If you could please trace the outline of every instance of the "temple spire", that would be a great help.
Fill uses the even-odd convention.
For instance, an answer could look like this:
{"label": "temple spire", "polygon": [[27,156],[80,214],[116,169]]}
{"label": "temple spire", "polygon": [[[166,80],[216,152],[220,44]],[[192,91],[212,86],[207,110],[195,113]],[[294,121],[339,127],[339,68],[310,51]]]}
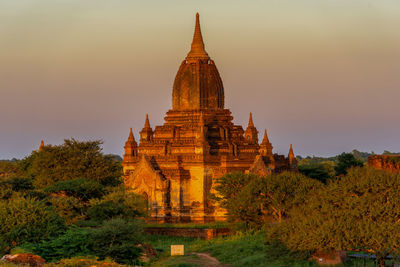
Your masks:
{"label": "temple spire", "polygon": [[290,167],[295,169],[297,168],[296,164],[296,160],[293,150],[292,144],[290,144],[289,155],[288,153],[289,164],[292,166]]}
{"label": "temple spire", "polygon": [[249,122],[248,125],[248,129],[250,127],[254,127],[253,118],[252,117],[252,113],[250,112]]}
{"label": "temple spire", "polygon": [[151,128],[150,125],[148,114],[146,114],[146,118],[144,128]]}
{"label": "temple spire", "polygon": [[267,131],[265,128],[264,134],[263,141],[262,139],[262,144],[270,143],[267,135]]}
{"label": "temple spire", "polygon": [[40,146],[38,150],[38,152],[41,152],[43,149],[44,145],[44,141],[42,139],[40,145]]}
{"label": "temple spire", "polygon": [[131,127],[130,130],[127,142],[126,141],[127,145],[129,143],[134,145],[137,146],[137,144],[134,137],[133,132]]}
{"label": "temple spire", "polygon": [[292,164],[293,159],[295,158],[293,150],[293,147],[291,143],[290,146],[290,147],[288,155],[289,160]]}
{"label": "temple spire", "polygon": [[191,49],[187,56],[187,59],[199,58],[204,59],[209,59],[209,57],[206,51],[205,52],[205,48],[201,31],[199,19],[199,15],[200,14],[196,13],[196,20],[195,29],[191,46]]}

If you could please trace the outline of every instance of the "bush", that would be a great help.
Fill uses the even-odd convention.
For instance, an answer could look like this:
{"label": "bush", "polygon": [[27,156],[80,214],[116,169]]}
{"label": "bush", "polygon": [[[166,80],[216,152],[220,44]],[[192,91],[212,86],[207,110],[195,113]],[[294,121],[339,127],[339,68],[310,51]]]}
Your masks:
{"label": "bush", "polygon": [[82,228],[76,227],[71,227],[63,234],[57,237],[49,239],[37,244],[26,244],[23,246],[31,250],[36,254],[42,257],[48,262],[52,262],[57,261],[63,258],[69,258],[73,257],[90,255],[91,253],[89,248],[90,230]]}
{"label": "bush", "polygon": [[132,264],[137,260],[140,255],[142,250],[137,245],[141,243],[142,239],[143,229],[141,225],[137,222],[128,222],[121,219],[112,219],[112,220],[104,222],[100,228],[93,229],[90,242],[93,253],[102,260],[109,257],[119,263],[128,264]]}
{"label": "bush", "polygon": [[121,265],[111,261],[111,260],[106,259],[105,261],[100,261],[95,257],[72,257],[74,258],[60,260],[57,264],[52,264],[53,267],[87,267],[92,266],[113,267],[122,267],[127,265]]}
{"label": "bush", "polygon": [[45,202],[32,198],[25,198],[17,195],[8,200],[0,202],[0,235],[4,242],[8,244],[11,247],[15,246],[24,242],[38,242],[44,239],[58,235],[66,229],[64,221],[60,216],[45,204]]}

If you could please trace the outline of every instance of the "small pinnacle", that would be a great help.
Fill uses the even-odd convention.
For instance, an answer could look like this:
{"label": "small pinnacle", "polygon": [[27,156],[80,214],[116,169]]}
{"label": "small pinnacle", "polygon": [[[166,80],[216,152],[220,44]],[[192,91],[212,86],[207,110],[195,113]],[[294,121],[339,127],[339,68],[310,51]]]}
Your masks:
{"label": "small pinnacle", "polygon": [[250,111],[249,124],[248,122],[248,127],[254,127],[253,118],[252,119],[252,114]]}
{"label": "small pinnacle", "polygon": [[130,132],[129,135],[128,140],[134,140],[134,138],[132,128],[130,128]]}
{"label": "small pinnacle", "polygon": [[146,118],[144,128],[151,128],[150,125],[148,114],[146,114]]}
{"label": "small pinnacle", "polygon": [[267,131],[265,128],[264,135],[262,143],[269,143],[269,140],[267,135]]}

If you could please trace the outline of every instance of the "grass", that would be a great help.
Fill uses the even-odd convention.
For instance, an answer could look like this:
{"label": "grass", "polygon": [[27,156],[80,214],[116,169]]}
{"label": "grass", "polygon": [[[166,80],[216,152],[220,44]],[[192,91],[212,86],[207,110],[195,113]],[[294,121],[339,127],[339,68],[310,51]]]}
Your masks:
{"label": "grass", "polygon": [[271,244],[266,244],[265,235],[261,230],[257,232],[249,233],[242,233],[222,238],[218,238],[208,241],[201,241],[196,243],[191,246],[191,250],[202,252],[207,252],[224,264],[228,264],[234,267],[249,266],[255,267],[260,266],[273,267],[277,266],[284,267],[296,267],[317,266],[317,264],[307,260],[308,255],[303,255],[291,252],[282,245],[277,243]]}
{"label": "grass", "polygon": [[[307,260],[308,256],[290,252],[282,244],[266,244],[265,239],[265,234],[261,231],[257,232],[233,235],[226,237],[222,237],[207,241],[198,239],[190,238],[162,236],[156,236],[146,235],[146,243],[150,243],[156,250],[161,252],[159,258],[151,263],[151,266],[196,266],[196,261],[190,253],[195,252],[208,253],[219,260],[222,264],[228,264],[233,267],[251,266],[254,267],[262,266],[269,267],[306,267],[317,266],[317,264]],[[185,256],[181,257],[170,257],[170,244],[181,244],[185,245]]]}
{"label": "grass", "polygon": [[173,245],[184,245],[185,247],[185,254],[191,246],[193,244],[200,241],[199,239],[187,237],[175,237],[171,236],[155,235],[145,235],[144,238],[144,243],[147,243],[153,246],[161,257],[169,256],[170,254],[170,246]]}

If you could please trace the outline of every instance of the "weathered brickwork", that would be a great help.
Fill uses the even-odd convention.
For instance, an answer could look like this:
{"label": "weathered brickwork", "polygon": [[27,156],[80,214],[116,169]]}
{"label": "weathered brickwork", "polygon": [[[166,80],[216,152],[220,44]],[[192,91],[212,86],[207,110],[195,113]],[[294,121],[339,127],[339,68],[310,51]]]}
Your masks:
{"label": "weathered brickwork", "polygon": [[220,220],[225,220],[225,211],[217,206],[211,201],[210,197],[215,179],[226,173],[235,171],[246,172],[252,172],[264,175],[274,172],[297,169],[297,164],[291,147],[288,157],[281,155],[273,154],[266,130],[261,144],[258,143],[258,132],[254,125],[251,114],[246,132],[241,126],[233,124],[230,110],[224,108],[224,88],[216,66],[205,51],[199,23],[199,18],[197,13],[194,37],[190,51],[178,70],[173,87],[172,109],[167,112],[164,124],[153,129],[147,115],[144,127],[140,132],[140,144],[138,145],[131,130],[128,139],[125,144],[125,153],[123,162],[125,185],[132,190],[142,195],[147,199],[152,220],[156,222],[204,222]]}
{"label": "weathered brickwork", "polygon": [[400,170],[400,155],[373,155],[368,158],[368,165],[374,167],[378,169],[381,169],[393,172],[399,172]]}

